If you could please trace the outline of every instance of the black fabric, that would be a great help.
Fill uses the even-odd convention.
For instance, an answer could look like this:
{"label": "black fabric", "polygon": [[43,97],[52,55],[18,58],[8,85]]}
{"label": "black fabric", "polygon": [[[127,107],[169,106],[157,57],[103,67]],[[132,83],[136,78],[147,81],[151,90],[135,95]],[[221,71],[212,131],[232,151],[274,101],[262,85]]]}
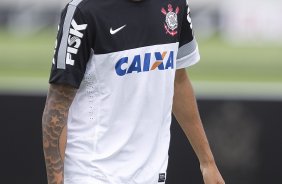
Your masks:
{"label": "black fabric", "polygon": [[52,84],[67,84],[77,89],[78,89],[82,80],[84,76],[84,73],[79,72],[81,71],[73,70],[72,71],[61,69],[53,69],[51,73],[51,77],[49,83]]}
{"label": "black fabric", "polygon": [[190,16],[190,13],[188,13],[188,8],[189,8],[187,4],[185,11],[185,13],[183,15],[181,30],[180,35],[179,43],[179,47],[180,47],[190,42],[194,39],[193,32],[193,31],[190,26],[191,26],[192,23],[188,22],[188,20],[187,16]]}
{"label": "black fabric", "polygon": [[[83,6],[83,10],[89,14],[93,20],[96,31],[94,47],[95,54],[104,54],[147,46],[179,42],[182,22],[187,13],[186,0],[147,0],[137,3],[133,3],[130,1],[123,1],[109,0],[105,1],[89,0],[85,3],[88,6]],[[166,20],[166,16],[161,11],[163,7],[168,13],[168,5],[171,4],[174,12],[179,6],[177,35],[172,36],[167,33],[164,27]],[[110,33],[110,28],[115,29],[122,27],[122,26],[126,25],[126,27],[116,34],[112,35]]]}
{"label": "black fabric", "polygon": [[[56,62],[52,66],[49,82],[51,83],[64,84],[69,84],[75,87],[75,88],[79,88],[81,82],[83,78],[86,68],[87,63],[89,59],[94,40],[93,37],[94,33],[92,25],[83,13],[77,8],[72,19],[76,21],[77,25],[87,24],[86,30],[78,31],[84,34],[82,38],[69,34],[68,39],[63,41],[62,40],[63,31],[69,31],[64,29],[64,22],[66,17],[66,13],[69,8],[65,8],[62,13],[60,28],[58,32],[57,41],[57,46],[55,50],[54,61]],[[61,58],[58,55],[60,45],[66,43],[67,41],[67,47],[75,47],[76,44],[79,44],[78,50],[76,54],[67,55],[67,50],[64,51],[65,53],[66,60],[60,61]],[[65,69],[58,68],[57,65],[58,62],[65,62]],[[66,61],[70,55],[72,60],[74,61],[74,65],[67,64]],[[80,39],[76,42],[70,41],[73,39]]]}

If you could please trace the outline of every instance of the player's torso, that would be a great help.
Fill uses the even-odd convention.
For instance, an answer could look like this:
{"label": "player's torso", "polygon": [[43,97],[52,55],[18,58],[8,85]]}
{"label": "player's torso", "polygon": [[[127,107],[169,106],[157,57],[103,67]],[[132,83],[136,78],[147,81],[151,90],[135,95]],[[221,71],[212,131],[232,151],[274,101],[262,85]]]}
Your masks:
{"label": "player's torso", "polygon": [[[128,0],[85,0],[78,7],[86,15],[88,26],[94,26],[93,51],[87,65],[85,75],[69,113],[67,157],[65,171],[65,175],[72,179],[87,171],[95,178],[102,178],[109,183],[126,183],[155,184],[166,171],[167,161],[167,153],[170,135],[169,131],[171,119],[171,110],[173,94],[174,75],[176,68],[176,61],[182,18],[184,18],[186,0],[144,0],[144,2],[135,3]],[[81,165],[82,170],[76,168],[73,160]],[[161,178],[160,183],[165,182]]]}

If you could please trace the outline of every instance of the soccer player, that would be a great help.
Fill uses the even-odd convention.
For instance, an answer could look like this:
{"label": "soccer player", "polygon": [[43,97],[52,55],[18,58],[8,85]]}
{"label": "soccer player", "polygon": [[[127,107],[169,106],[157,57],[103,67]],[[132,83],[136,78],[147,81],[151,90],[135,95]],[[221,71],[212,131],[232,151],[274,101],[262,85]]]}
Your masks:
{"label": "soccer player", "polygon": [[49,184],[154,184],[165,183],[168,160],[168,150],[170,138],[171,112],[175,115],[197,155],[205,184],[223,184],[224,182],[216,165],[201,122],[192,88],[185,69],[198,62],[199,58],[197,43],[193,35],[189,4],[184,0],[74,0],[66,6],[62,13],[57,39],[50,79],[50,86],[43,117],[43,140],[47,175]]}

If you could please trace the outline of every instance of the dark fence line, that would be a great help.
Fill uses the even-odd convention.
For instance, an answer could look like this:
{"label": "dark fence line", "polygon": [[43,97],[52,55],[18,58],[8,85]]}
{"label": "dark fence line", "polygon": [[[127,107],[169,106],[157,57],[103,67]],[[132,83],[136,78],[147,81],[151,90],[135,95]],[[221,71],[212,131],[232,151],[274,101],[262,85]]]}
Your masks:
{"label": "dark fence line", "polygon": [[[198,102],[200,111],[216,160],[227,184],[257,184],[282,183],[281,175],[282,153],[282,129],[281,116],[282,102],[268,101],[263,100],[259,101],[221,100],[199,100]],[[41,131],[41,117],[44,106],[45,97],[33,96],[16,96],[2,95],[0,98],[0,114],[1,130],[0,139],[1,143],[0,154],[1,165],[0,182],[7,184],[46,184],[45,168],[43,158]],[[171,142],[167,184],[181,184],[185,183],[194,184],[202,184],[201,175],[199,168],[199,164],[194,153],[175,119],[173,119],[171,130],[172,137]]]}

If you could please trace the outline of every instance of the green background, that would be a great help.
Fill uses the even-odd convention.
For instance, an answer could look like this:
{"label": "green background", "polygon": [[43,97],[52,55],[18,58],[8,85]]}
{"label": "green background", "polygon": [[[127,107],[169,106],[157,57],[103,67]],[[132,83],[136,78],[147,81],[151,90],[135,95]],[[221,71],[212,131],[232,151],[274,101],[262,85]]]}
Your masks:
{"label": "green background", "polygon": [[[224,41],[217,37],[203,41],[199,35],[198,39],[201,56],[201,62],[187,70],[192,80],[198,94],[207,96],[211,94],[226,95],[231,94],[235,95],[262,94],[270,96],[282,96],[282,46],[265,43],[261,44],[249,43],[233,45]],[[53,54],[54,47],[55,43],[56,31],[48,30],[34,35],[16,36],[6,31],[0,31],[0,91],[9,92],[26,92],[28,93],[45,92],[48,86],[48,80]]]}

